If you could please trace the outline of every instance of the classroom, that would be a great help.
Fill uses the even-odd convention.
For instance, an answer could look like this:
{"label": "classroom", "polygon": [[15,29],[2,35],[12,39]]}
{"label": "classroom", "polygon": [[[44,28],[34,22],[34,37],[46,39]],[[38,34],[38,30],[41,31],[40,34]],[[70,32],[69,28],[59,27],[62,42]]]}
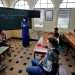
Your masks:
{"label": "classroom", "polygon": [[75,75],[75,0],[0,0],[0,75]]}

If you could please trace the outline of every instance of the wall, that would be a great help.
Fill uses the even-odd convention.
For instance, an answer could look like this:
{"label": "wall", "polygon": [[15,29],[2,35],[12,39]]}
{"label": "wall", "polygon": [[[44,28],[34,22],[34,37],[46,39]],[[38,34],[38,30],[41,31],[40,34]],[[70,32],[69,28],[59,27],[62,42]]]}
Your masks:
{"label": "wall", "polygon": [[7,39],[11,38],[12,37],[16,37],[20,38],[21,36],[21,30],[8,30],[4,31],[6,34]]}
{"label": "wall", "polygon": [[[43,31],[48,32],[53,31],[53,29],[57,26],[58,16],[58,12],[59,8],[58,10],[59,3],[60,3],[62,2],[59,2],[63,0],[57,0],[59,1],[52,0],[53,1],[55,5],[55,10],[54,8],[55,11],[54,12],[53,21],[45,21],[45,18],[43,21],[43,26],[44,24],[43,28],[34,27],[34,23],[35,23],[33,18],[32,20],[32,25],[33,25],[31,30],[30,28],[30,37],[35,38],[37,38],[37,32],[35,31]],[[61,32],[73,31],[73,30],[75,27],[75,9],[72,9],[71,15],[70,18],[70,24],[68,29],[59,29],[60,33]],[[21,37],[21,30],[7,30],[9,31],[5,31],[7,35],[7,38],[14,37]],[[3,0],[4,4],[7,5],[9,7],[14,7],[14,5],[15,1],[18,1],[16,0]],[[8,3],[8,1],[9,1],[9,2]],[[6,4],[5,3],[6,1]],[[31,2],[30,3],[31,5]],[[12,3],[13,3],[13,4],[12,5]],[[32,5],[33,5],[33,4],[32,3]]]}
{"label": "wall", "polygon": [[[57,18],[58,20],[57,12],[55,12],[53,19],[53,21],[45,21],[45,19],[44,17],[43,26],[44,24],[43,28],[34,27],[35,22],[36,23],[34,20],[33,18],[32,20],[32,29],[30,29],[30,37],[34,39],[36,38],[37,40],[38,36],[37,33],[38,35],[37,31],[49,32],[54,30],[53,29],[57,26],[57,20],[58,22]],[[70,17],[70,21],[69,28],[67,29],[59,29],[60,32],[64,32],[73,31],[73,30],[75,27],[75,9],[72,9]],[[21,30],[8,30],[10,31],[6,31],[7,37],[7,38],[14,37],[22,37],[21,34]]]}
{"label": "wall", "polygon": [[75,9],[72,9],[70,20],[70,22],[69,31],[73,31],[75,27]]}
{"label": "wall", "polygon": [[4,31],[6,35],[6,38],[9,39],[12,37],[12,31],[10,30],[6,30],[8,31]]}
{"label": "wall", "polygon": [[[4,31],[8,40],[9,39],[12,37],[18,38],[22,38],[21,29],[17,30],[8,30]],[[29,35],[30,33],[30,38],[34,39],[38,39],[37,32],[33,31],[35,30],[30,29],[29,32],[30,32]]]}
{"label": "wall", "polygon": [[[54,28],[56,27],[55,21],[56,22],[56,19],[55,18],[56,18],[56,16],[55,13],[54,13],[55,11],[53,11],[53,20],[52,21],[47,21],[45,20],[45,12],[46,10],[43,9],[40,10],[42,12],[40,20],[42,20],[42,15],[44,19],[43,19],[43,23],[42,22],[39,22],[39,20],[37,20],[39,23],[38,24],[41,24],[42,23],[43,24],[43,27],[40,28],[40,27],[36,27],[34,26],[37,22],[34,19],[32,19],[32,25],[33,25],[33,28],[35,31],[44,31],[44,32],[50,32],[50,31],[53,31]],[[50,10],[49,8],[48,10]],[[39,10],[39,9],[38,9]]]}
{"label": "wall", "polygon": [[[57,26],[58,18],[58,13],[59,9],[57,9],[54,11],[53,20],[54,21],[45,21],[45,19],[44,17],[43,23],[43,27],[42,28],[38,27],[40,28],[36,27],[34,27],[34,26],[36,22],[35,23],[34,19],[32,20],[33,26],[33,30],[38,31],[44,31],[48,32],[53,31],[53,29]],[[73,30],[75,27],[75,9],[72,9],[70,17],[70,21],[69,26],[67,29],[64,29],[60,28],[59,31],[60,32],[64,33],[63,32],[73,31]]]}

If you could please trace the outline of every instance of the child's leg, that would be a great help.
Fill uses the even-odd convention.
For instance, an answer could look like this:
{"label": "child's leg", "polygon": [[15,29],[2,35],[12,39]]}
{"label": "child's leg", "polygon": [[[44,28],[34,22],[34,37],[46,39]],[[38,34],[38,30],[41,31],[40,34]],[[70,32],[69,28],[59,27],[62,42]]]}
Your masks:
{"label": "child's leg", "polygon": [[27,71],[29,75],[42,75],[43,71],[39,66],[31,66],[27,68],[26,71]]}
{"label": "child's leg", "polygon": [[59,64],[55,63],[53,63],[53,67],[52,70],[51,75],[57,75],[57,74],[59,71]]}

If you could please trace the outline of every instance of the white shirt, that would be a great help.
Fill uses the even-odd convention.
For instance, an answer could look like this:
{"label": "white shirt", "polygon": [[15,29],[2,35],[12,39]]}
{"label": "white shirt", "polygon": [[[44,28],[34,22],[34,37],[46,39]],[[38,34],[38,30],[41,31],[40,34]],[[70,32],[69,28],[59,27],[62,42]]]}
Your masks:
{"label": "white shirt", "polygon": [[57,38],[58,43],[59,45],[59,38]]}

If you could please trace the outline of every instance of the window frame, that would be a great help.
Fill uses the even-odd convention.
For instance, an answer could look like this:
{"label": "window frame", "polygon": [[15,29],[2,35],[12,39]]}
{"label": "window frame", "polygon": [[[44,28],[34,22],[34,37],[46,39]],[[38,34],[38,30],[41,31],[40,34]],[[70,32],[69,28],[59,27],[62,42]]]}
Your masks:
{"label": "window frame", "polygon": [[[69,20],[68,27],[67,28],[63,27],[59,27],[58,25],[58,21],[57,23],[57,27],[62,29],[66,29],[69,28],[70,22],[70,20],[72,8],[60,8],[59,11],[59,15],[60,13],[60,11],[69,11]],[[58,20],[60,18],[60,14],[59,16],[58,14]]]}
{"label": "window frame", "polygon": [[[68,2],[64,2],[62,1],[59,7],[60,8],[75,8],[75,6],[73,7],[68,7],[68,4],[75,3],[75,2],[69,2],[69,0],[66,1]],[[66,7],[61,7],[61,4],[66,4]]]}
{"label": "window frame", "polygon": [[4,1],[0,0],[2,5],[3,5],[3,6],[0,7],[4,7],[4,3],[2,2]]}
{"label": "window frame", "polygon": [[[16,7],[15,7],[17,2],[21,1],[21,0],[17,0],[14,5],[14,8],[17,9]],[[30,9],[30,7],[27,9],[26,10]],[[25,2],[27,0],[23,0]],[[25,7],[25,4],[24,2],[24,6]],[[17,6],[19,7],[19,5]],[[19,9],[21,8],[17,8]],[[26,9],[24,8],[24,10]],[[28,6],[29,6],[29,5],[28,4]]]}
{"label": "window frame", "polygon": [[[48,3],[48,0],[47,0],[47,3],[41,3],[41,0],[40,0],[39,6],[40,6],[39,9],[46,9],[49,8],[48,6],[49,4],[53,5],[53,7],[50,7],[51,9],[54,8],[54,4],[53,3]],[[45,8],[45,7],[41,7],[42,4],[46,4],[47,5],[47,7]],[[37,1],[36,3],[34,2],[34,8],[36,8],[37,9],[38,7],[35,7],[38,1],[38,0]],[[35,1],[35,0],[34,0]]]}
{"label": "window frame", "polygon": [[[54,13],[53,9],[47,9],[49,10],[45,10],[45,21],[53,21],[53,17]],[[47,12],[51,12],[52,14],[51,18],[49,19],[47,16]],[[49,14],[49,16],[50,16],[50,15]]]}

